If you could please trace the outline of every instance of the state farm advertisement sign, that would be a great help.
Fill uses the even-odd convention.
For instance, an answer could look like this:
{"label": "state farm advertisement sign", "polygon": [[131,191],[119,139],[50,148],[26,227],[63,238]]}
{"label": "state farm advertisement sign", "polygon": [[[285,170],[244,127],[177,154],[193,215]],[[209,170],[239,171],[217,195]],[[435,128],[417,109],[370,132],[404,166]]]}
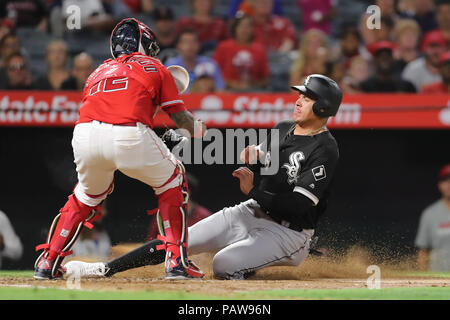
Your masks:
{"label": "state farm advertisement sign", "polygon": [[78,110],[81,105],[81,94],[77,92],[53,92],[31,91],[16,92],[8,91],[0,91],[0,125],[19,126],[73,126],[78,118]]}
{"label": "state farm advertisement sign", "polygon": [[[424,95],[412,94],[408,95],[368,94],[366,95],[350,95],[344,96],[343,102],[336,117],[331,117],[328,123],[329,128],[353,128],[357,129],[378,128],[450,128],[450,95]],[[297,97],[297,93],[269,94],[250,94],[214,94],[210,95],[188,94],[182,96],[187,108],[211,127],[234,128],[271,127],[280,121],[291,117]],[[77,92],[9,91],[0,91],[0,126],[73,126],[78,118],[78,110],[81,105],[81,93]],[[155,127],[173,126],[172,122],[165,113],[161,112],[155,117]]]}

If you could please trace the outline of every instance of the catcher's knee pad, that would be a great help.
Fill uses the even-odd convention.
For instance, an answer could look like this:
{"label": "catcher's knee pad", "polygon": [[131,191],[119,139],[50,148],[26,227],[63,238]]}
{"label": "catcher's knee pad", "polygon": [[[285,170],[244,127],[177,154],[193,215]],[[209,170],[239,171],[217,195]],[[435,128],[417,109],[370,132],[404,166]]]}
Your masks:
{"label": "catcher's knee pad", "polygon": [[68,196],[68,200],[58,215],[54,218],[47,237],[46,243],[36,247],[36,251],[40,250],[44,250],[36,261],[35,267],[43,255],[48,261],[55,261],[54,266],[55,272],[65,256],[69,255],[73,252],[70,250],[84,226],[92,229],[92,222],[100,218],[100,205],[93,207],[88,206],[79,201],[74,194]]}
{"label": "catcher's knee pad", "polygon": [[96,195],[86,193],[80,183],[78,183],[75,187],[73,191],[73,193],[77,198],[80,202],[82,202],[87,205],[93,207],[97,206],[103,202],[106,198],[107,196],[113,192],[114,188],[114,181],[112,181],[108,188],[106,190],[100,194],[94,194]]}

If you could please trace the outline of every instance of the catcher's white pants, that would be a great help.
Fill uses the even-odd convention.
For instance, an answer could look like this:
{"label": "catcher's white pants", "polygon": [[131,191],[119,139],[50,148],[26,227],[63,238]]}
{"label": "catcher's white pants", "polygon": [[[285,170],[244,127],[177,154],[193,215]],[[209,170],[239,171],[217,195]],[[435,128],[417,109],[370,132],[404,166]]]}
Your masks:
{"label": "catcher's white pants", "polygon": [[178,161],[152,129],[140,123],[135,126],[119,126],[95,121],[77,124],[74,129],[72,143],[74,155],[74,160],[78,174],[78,183],[73,192],[80,201],[89,206],[96,206],[107,197],[105,192],[112,183],[115,171],[119,170],[126,175],[141,181],[149,185],[159,194],[171,188],[179,186],[182,182],[181,173],[168,183],[166,183],[172,176],[177,165]]}
{"label": "catcher's white pants", "polygon": [[191,226],[188,231],[188,247],[190,255],[207,251],[218,251],[213,260],[213,271],[216,276],[229,279],[242,279],[247,272],[270,266],[297,266],[308,256],[310,240],[314,233],[312,229],[305,230],[298,232],[283,226],[271,220],[255,217],[254,207],[259,205],[255,200],[251,199],[232,207],[223,209]]}

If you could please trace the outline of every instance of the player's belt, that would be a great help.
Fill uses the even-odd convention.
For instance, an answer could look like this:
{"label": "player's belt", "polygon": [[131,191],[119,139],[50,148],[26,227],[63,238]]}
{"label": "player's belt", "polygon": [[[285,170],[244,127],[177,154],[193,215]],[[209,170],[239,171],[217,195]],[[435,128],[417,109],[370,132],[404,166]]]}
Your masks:
{"label": "player's belt", "polygon": [[[120,126],[137,126],[137,122],[127,122],[123,123],[113,124],[111,125]],[[95,120],[96,123],[103,124],[101,123],[110,124],[105,122],[104,122]]]}
{"label": "player's belt", "polygon": [[272,221],[290,229],[298,232],[302,232],[304,228],[301,228],[285,220],[279,219],[270,215],[270,213],[263,208],[259,207],[253,207],[254,213],[255,213],[255,217],[260,218],[261,218]]}
{"label": "player's belt", "polygon": [[117,124],[115,125],[122,126],[137,126],[137,123],[135,122],[128,122],[124,123]]}

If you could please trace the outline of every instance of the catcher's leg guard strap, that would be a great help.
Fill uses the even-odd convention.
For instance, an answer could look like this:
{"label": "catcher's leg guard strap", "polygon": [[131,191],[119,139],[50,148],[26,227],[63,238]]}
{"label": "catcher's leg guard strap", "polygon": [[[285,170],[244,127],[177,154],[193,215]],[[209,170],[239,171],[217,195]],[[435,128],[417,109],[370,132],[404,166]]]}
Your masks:
{"label": "catcher's leg guard strap", "polygon": [[94,208],[87,206],[82,203],[72,194],[53,222],[48,235],[46,244],[37,247],[36,250],[43,249],[48,251],[47,259],[52,260],[59,256],[63,257],[70,254],[70,249],[81,231],[82,227],[85,226],[92,229],[92,225],[88,222],[94,219],[96,212],[92,210],[96,208]]}

